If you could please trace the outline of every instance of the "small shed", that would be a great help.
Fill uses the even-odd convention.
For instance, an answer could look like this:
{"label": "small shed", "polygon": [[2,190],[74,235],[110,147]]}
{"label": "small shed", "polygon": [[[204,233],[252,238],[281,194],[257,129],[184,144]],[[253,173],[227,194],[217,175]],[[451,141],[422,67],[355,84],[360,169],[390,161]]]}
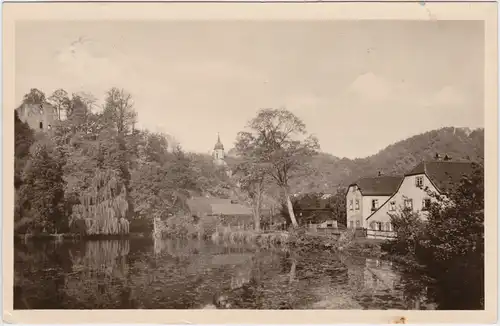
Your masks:
{"label": "small shed", "polygon": [[253,216],[252,209],[245,205],[231,201],[231,199],[225,199],[210,197],[196,197],[188,200],[187,202],[192,215],[199,218],[202,218],[206,216],[218,216],[220,219],[222,224],[229,225],[249,225],[253,223]]}

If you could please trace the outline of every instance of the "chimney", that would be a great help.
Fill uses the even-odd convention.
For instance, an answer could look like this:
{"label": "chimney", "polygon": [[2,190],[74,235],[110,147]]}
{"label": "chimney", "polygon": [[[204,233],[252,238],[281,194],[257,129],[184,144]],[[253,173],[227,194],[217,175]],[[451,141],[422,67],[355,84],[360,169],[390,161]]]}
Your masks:
{"label": "chimney", "polygon": [[378,175],[379,177],[382,176],[382,172],[380,171],[378,171]]}

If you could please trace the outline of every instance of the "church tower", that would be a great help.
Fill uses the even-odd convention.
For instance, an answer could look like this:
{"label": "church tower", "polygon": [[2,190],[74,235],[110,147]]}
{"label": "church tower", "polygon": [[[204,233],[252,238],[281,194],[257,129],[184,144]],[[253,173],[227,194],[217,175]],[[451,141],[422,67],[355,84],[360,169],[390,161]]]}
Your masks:
{"label": "church tower", "polygon": [[218,137],[217,142],[214,147],[213,158],[214,158],[214,162],[219,165],[223,165],[224,163],[225,154],[224,151],[224,147],[220,139],[220,135],[218,133]]}

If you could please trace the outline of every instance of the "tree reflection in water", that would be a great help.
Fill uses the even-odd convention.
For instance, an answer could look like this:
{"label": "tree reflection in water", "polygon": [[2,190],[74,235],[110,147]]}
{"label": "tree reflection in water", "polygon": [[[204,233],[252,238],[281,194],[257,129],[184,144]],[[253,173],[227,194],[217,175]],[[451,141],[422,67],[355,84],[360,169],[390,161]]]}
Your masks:
{"label": "tree reflection in water", "polygon": [[134,239],[69,242],[16,243],[15,258],[15,309],[199,309],[204,308],[235,309],[416,309],[429,308],[424,286],[419,279],[410,276],[383,262],[325,253],[302,255],[278,248],[266,250],[233,244],[216,244],[204,241]]}

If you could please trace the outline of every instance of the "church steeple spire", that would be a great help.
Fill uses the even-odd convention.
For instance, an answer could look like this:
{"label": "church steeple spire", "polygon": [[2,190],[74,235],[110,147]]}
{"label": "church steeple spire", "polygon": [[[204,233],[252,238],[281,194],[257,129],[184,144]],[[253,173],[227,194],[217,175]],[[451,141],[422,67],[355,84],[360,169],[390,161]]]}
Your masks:
{"label": "church steeple spire", "polygon": [[216,164],[222,164],[225,162],[223,162],[225,154],[224,151],[224,147],[220,139],[220,135],[218,132],[217,142],[214,147],[214,149],[213,156]]}
{"label": "church steeple spire", "polygon": [[214,150],[224,150],[224,147],[220,139],[220,135],[218,132],[218,137],[217,142],[214,147]]}

